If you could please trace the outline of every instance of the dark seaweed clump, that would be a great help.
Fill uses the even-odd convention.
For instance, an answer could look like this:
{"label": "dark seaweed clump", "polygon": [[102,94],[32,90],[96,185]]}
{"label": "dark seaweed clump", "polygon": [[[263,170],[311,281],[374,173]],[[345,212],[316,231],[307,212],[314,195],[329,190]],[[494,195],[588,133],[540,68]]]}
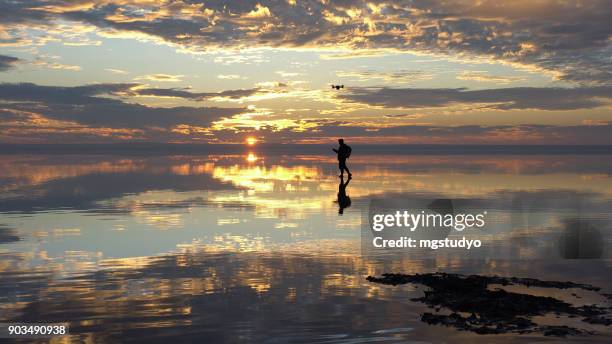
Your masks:
{"label": "dark seaweed clump", "polygon": [[420,317],[423,322],[434,325],[442,325],[480,334],[523,333],[541,333],[546,336],[562,336],[588,334],[592,332],[567,326],[559,326],[539,325],[532,321],[532,317],[546,314],[565,315],[572,317],[581,317],[584,322],[608,326],[612,323],[606,308],[590,305],[577,307],[555,298],[511,292],[501,289],[490,289],[489,285],[520,285],[532,287],[567,289],[574,288],[597,292],[601,289],[594,286],[569,282],[543,281],[529,278],[525,278],[437,273],[408,275],[404,274],[384,274],[380,277],[367,276],[367,281],[391,285],[397,285],[410,283],[423,285],[430,288],[424,292],[424,297],[411,299],[426,304],[437,311],[443,308],[449,310],[451,314],[437,314],[426,312]]}

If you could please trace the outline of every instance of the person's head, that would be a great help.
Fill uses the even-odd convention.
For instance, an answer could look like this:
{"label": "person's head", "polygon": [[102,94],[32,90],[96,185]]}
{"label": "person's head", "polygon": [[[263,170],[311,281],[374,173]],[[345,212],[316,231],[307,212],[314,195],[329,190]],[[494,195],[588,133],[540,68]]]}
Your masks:
{"label": "person's head", "polygon": [[340,145],[344,144],[344,140],[341,138],[339,139],[338,140],[338,141]]}

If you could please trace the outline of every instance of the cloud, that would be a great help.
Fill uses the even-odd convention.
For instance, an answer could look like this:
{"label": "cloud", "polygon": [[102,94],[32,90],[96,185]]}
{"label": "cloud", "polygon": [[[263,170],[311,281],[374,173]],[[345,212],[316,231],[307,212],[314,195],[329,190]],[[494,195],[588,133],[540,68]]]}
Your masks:
{"label": "cloud", "polygon": [[[378,122],[356,124],[351,122],[327,120],[295,120],[282,126],[275,126],[273,121],[257,121],[237,126],[216,126],[227,119],[253,111],[246,108],[191,107],[156,107],[126,102],[124,98],[140,95],[168,96],[199,100],[220,97],[237,98],[260,92],[260,88],[206,93],[179,89],[146,88],[136,83],[117,83],[85,85],[72,87],[44,86],[29,83],[13,84],[2,83],[0,87],[0,142],[92,142],[126,140],[169,142],[242,142],[247,134],[265,138],[266,142],[288,142],[303,143],[324,142],[341,136],[354,142],[419,143],[528,144],[612,144],[612,123],[599,121],[570,126],[540,125],[499,125],[495,126],[475,125],[453,126],[431,125],[391,125]],[[497,108],[530,108],[551,109],[596,106],[599,99],[610,96],[609,89],[604,86],[578,89],[554,89],[524,88],[471,91],[460,89],[383,89],[359,88],[344,94],[357,100],[392,107],[415,107],[442,106],[457,102],[485,102]],[[419,113],[400,115],[409,118],[419,118]],[[562,99],[560,106],[550,99]]]}
{"label": "cloud", "polygon": [[[246,51],[242,51],[238,53],[227,52],[222,50],[219,50],[214,53],[221,53],[221,55],[216,56],[213,61],[218,64],[227,65],[239,64],[244,65],[256,64],[260,64],[268,61],[266,57],[260,52]],[[187,46],[189,47],[189,43]]]}
{"label": "cloud", "polygon": [[[269,56],[266,49],[248,48],[313,49],[323,58],[335,59],[369,57],[403,53],[432,54],[476,62],[501,62],[535,71],[548,71],[564,80],[578,83],[572,88],[543,88],[533,87],[472,90],[460,88],[429,89],[348,87],[344,91],[317,96],[317,100],[341,100],[380,107],[406,109],[452,106],[462,104],[500,110],[530,109],[545,110],[569,110],[590,109],[609,105],[612,81],[612,44],[609,20],[612,10],[608,2],[601,0],[588,1],[522,0],[512,2],[459,0],[452,2],[433,0],[410,2],[401,0],[335,1],[306,0],[298,2],[264,0],[256,1],[219,1],[171,0],[167,2],[108,0],[102,2],[89,0],[71,1],[43,0],[0,2],[0,44],[38,44],[67,35],[67,27],[77,27],[89,36],[120,36],[166,43],[182,51],[209,52],[204,56],[218,63],[260,63]],[[144,136],[172,140],[179,136],[207,139],[215,135],[205,131],[212,121],[233,116],[244,110],[240,108],[159,107],[130,103],[139,97],[171,97],[195,101],[242,100],[273,90],[265,90],[273,84],[260,84],[250,89],[204,92],[181,88],[159,88],[134,83],[130,84],[104,84],[69,87],[30,88],[34,94],[19,93],[19,87],[0,87],[0,117],[10,119],[13,132],[18,133],[22,121],[35,128],[40,121],[64,121],[65,133],[71,130],[71,135],[88,135],[88,131],[76,125],[95,128],[100,135],[107,135],[109,128],[118,135],[133,135],[133,130],[142,130]],[[410,70],[384,71],[373,70],[340,71],[339,77],[400,83],[427,76]],[[514,76],[495,75],[478,72],[465,72],[458,75],[458,79],[502,84],[517,81]],[[178,82],[183,75],[154,74],[144,76],[144,80]],[[48,68],[80,68],[56,62],[38,62]],[[10,69],[17,62],[4,60],[0,54],[0,71]],[[322,109],[316,115],[330,113],[336,109]],[[53,32],[52,39],[36,32]],[[384,132],[373,124],[367,130]],[[152,128],[163,128],[160,133],[153,133]],[[599,127],[606,128],[607,124],[598,120]],[[48,132],[48,138],[53,139],[56,132]]]}
{"label": "cloud", "polygon": [[184,77],[184,75],[180,75],[160,74],[149,74],[151,75],[146,75],[136,78],[136,80],[145,80],[161,82],[180,82],[182,77]]}
{"label": "cloud", "polygon": [[129,74],[129,72],[122,70],[118,69],[106,68],[103,70],[110,72],[114,74],[118,74],[123,75]]}
{"label": "cloud", "polygon": [[199,101],[213,99],[227,99],[236,100],[248,97],[259,93],[263,93],[263,90],[259,88],[229,90],[218,92],[192,92],[182,89],[171,89],[149,88],[136,88],[131,90],[131,93],[135,95],[146,96],[169,97],[181,98]]}
{"label": "cloud", "polygon": [[15,57],[3,55],[0,55],[0,72],[6,71],[15,67],[15,66],[20,60],[21,59]]}
{"label": "cloud", "polygon": [[432,89],[406,88],[364,88],[354,87],[345,93],[339,93],[337,97],[344,100],[376,106],[391,108],[417,108],[450,106],[456,104],[485,104],[490,108],[502,110],[523,109],[556,110],[566,110],[587,109],[606,105],[605,100],[609,102],[612,98],[612,86],[601,86],[599,87],[556,88],[546,88],[524,87],[475,90],[460,88]]}
{"label": "cloud", "polygon": [[284,88],[288,86],[288,83],[284,82],[272,81],[265,81],[256,83],[257,88],[258,87],[267,88]]}
{"label": "cloud", "polygon": [[402,70],[387,72],[371,70],[366,70],[362,71],[337,71],[335,75],[341,78],[346,78],[363,81],[377,80],[392,83],[410,83],[415,81],[431,79],[432,75],[423,71],[413,70]]}
{"label": "cloud", "polygon": [[397,54],[398,52],[391,51],[383,49],[365,49],[361,50],[357,50],[349,52],[333,53],[323,53],[318,56],[323,60],[344,60],[348,59],[369,58],[380,57],[393,54]]}
{"label": "cloud", "polygon": [[274,72],[284,78],[288,78],[300,76],[303,74],[301,73],[295,72],[279,71]]}
{"label": "cloud", "polygon": [[34,61],[33,60],[32,64],[38,66],[51,69],[62,70],[75,71],[79,71],[83,68],[77,65],[71,65],[54,62],[46,61],[38,59]]}
{"label": "cloud", "polygon": [[226,75],[222,74],[220,74],[216,77],[219,79],[233,80],[240,79],[246,79],[246,77],[243,77],[239,75],[235,74],[230,74]]}
{"label": "cloud", "polygon": [[[534,1],[524,0],[505,2],[494,0],[460,0],[451,2],[440,0],[409,2],[398,0],[379,1],[375,0],[335,1],[303,0],[294,4],[287,1],[266,0],[256,1],[170,1],[163,6],[150,2],[108,0],[102,3],[84,0],[76,4],[59,0],[30,2],[3,2],[0,6],[0,21],[7,32],[14,28],[24,28],[30,23],[52,26],[66,20],[97,26],[107,34],[128,35],[135,37],[146,37],[179,45],[189,50],[208,51],[224,48],[238,49],[260,47],[307,48],[326,48],[353,50],[350,54],[338,54],[347,57],[363,56],[378,51],[400,52],[404,51],[439,54],[463,58],[481,58],[488,61],[502,61],[554,72],[564,80],[586,83],[609,84],[612,80],[612,62],[608,58],[612,52],[609,19],[612,15],[612,8],[607,0],[569,1],[548,0]],[[219,56],[219,62],[245,61],[244,56]],[[9,37],[14,42],[24,37]]]}
{"label": "cloud", "polygon": [[247,131],[237,132],[230,130],[225,130],[214,133],[219,137],[223,137],[228,142],[239,142],[245,135],[253,133],[266,138],[266,142],[320,143],[333,142],[339,137],[345,138],[348,142],[369,144],[376,143],[412,143],[435,144],[572,144],[612,145],[612,122],[603,123],[599,125],[579,125],[567,126],[545,125],[501,125],[495,126],[475,125],[453,126],[427,125],[402,125],[382,127],[372,125],[355,125],[348,122],[328,121],[311,121],[308,130],[300,130],[294,127],[280,130],[270,127],[261,128],[256,131]]}
{"label": "cloud", "polygon": [[492,75],[490,75],[483,71],[463,71],[458,74],[456,78],[459,80],[464,80],[482,82],[488,82],[502,84],[506,84],[519,81],[524,81],[525,78],[517,76]]}
{"label": "cloud", "polygon": [[[96,84],[72,87],[44,86],[28,83],[13,84],[3,83],[0,87],[0,115],[13,120],[12,124],[4,122],[0,129],[0,135],[16,129],[20,125],[39,129],[52,140],[54,132],[43,132],[53,126],[53,121],[62,121],[54,130],[65,131],[77,130],[79,135],[88,133],[74,125],[79,125],[99,129],[102,136],[109,127],[128,134],[136,130],[143,132],[145,137],[154,138],[150,135],[156,135],[160,138],[182,125],[205,128],[215,121],[245,112],[246,108],[192,107],[183,106],[175,107],[152,107],[111,98],[104,96],[128,96],[138,84],[129,83],[111,84]],[[227,97],[238,96],[234,91],[229,91]],[[15,118],[19,116],[20,120],[15,123]]]}
{"label": "cloud", "polygon": [[413,119],[420,119],[426,117],[426,115],[425,114],[421,114],[415,113],[417,114],[391,114],[383,115],[384,118],[390,118],[394,119],[398,118],[409,119],[415,120]]}
{"label": "cloud", "polygon": [[72,87],[50,86],[43,86],[30,83],[2,83],[0,86],[0,99],[9,101],[24,102],[39,102],[47,104],[60,103],[79,105],[85,105],[91,103],[101,103],[114,102],[116,100],[94,97],[100,95],[111,95],[126,91],[134,87],[140,85],[135,83],[103,83]]}

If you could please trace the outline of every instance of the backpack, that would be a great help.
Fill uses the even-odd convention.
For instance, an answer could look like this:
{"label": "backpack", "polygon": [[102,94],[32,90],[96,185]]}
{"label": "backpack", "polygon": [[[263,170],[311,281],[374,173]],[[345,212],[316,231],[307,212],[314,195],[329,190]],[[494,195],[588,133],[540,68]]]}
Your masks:
{"label": "backpack", "polygon": [[350,157],[352,150],[350,146],[346,145],[345,157],[348,159]]}

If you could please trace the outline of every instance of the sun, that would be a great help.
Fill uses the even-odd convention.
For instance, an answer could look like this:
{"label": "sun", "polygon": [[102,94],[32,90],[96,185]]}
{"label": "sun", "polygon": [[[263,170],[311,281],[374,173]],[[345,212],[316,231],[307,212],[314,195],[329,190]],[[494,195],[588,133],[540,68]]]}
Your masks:
{"label": "sun", "polygon": [[255,154],[251,153],[249,153],[246,159],[249,162],[254,162],[258,160],[258,158]]}
{"label": "sun", "polygon": [[247,137],[246,140],[247,145],[251,146],[255,145],[258,141],[255,137]]}

